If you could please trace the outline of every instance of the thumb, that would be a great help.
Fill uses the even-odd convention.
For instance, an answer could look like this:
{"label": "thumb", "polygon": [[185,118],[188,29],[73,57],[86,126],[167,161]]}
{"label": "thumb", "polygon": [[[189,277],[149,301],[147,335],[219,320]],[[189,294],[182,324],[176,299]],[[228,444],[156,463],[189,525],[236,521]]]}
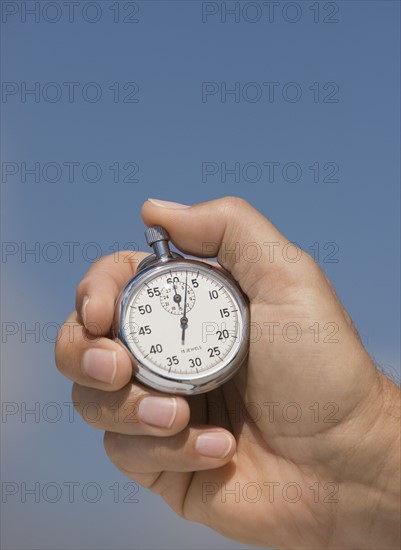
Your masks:
{"label": "thumb", "polygon": [[[218,262],[231,273],[251,300],[256,298],[262,292],[266,295],[266,288],[275,287],[275,293],[277,297],[277,285],[284,286],[298,282],[305,276],[305,265],[309,263],[305,254],[278,231],[273,224],[247,202],[237,197],[226,197],[190,206],[153,199],[148,199],[143,205],[142,216],[147,226],[161,225],[168,231],[172,241],[176,247],[185,253],[204,258],[217,257]],[[262,283],[267,279],[268,285]]]}

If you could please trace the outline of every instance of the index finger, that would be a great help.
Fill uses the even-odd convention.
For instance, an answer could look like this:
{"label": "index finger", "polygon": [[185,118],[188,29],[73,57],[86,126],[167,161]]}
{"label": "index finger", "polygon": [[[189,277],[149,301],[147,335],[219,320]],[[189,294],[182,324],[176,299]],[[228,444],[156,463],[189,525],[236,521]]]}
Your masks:
{"label": "index finger", "polygon": [[143,258],[149,255],[149,253],[129,251],[122,251],[117,254],[102,257],[92,265],[77,287],[76,296],[76,309],[78,313],[80,322],[85,326],[88,331],[97,336],[104,336],[110,332],[113,319],[115,303],[119,294],[124,286],[136,273],[138,265]]}

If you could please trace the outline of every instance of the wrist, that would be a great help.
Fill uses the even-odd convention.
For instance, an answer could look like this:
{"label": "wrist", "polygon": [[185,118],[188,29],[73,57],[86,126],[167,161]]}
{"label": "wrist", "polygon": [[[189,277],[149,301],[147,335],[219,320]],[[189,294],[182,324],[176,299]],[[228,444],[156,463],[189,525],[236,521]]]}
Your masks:
{"label": "wrist", "polygon": [[375,528],[378,534],[382,534],[383,540],[387,540],[390,548],[400,548],[401,488],[401,472],[400,421],[401,415],[400,388],[383,374],[379,372],[379,378],[381,383],[380,402],[381,408],[374,436],[377,445],[381,447],[381,469],[374,484],[378,495],[376,510],[373,510],[372,524]]}
{"label": "wrist", "polygon": [[[345,447],[342,445],[346,466],[341,476],[340,487],[340,512],[344,528],[342,542],[345,548],[374,549],[400,549],[400,389],[388,378],[375,369],[375,380],[369,398],[361,407],[353,422],[347,426],[344,439]],[[357,444],[346,445],[347,441],[354,440],[358,440]]]}

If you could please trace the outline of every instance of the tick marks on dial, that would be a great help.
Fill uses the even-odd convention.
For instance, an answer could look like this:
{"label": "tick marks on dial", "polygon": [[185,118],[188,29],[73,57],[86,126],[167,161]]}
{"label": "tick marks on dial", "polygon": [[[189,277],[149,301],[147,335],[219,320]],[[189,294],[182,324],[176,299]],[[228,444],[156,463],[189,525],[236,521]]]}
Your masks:
{"label": "tick marks on dial", "polygon": [[[139,305],[128,305],[133,311],[126,317],[128,332],[130,329],[128,323],[136,322],[145,329],[147,324],[151,329],[152,335],[144,329],[139,337],[138,330],[131,332],[129,338],[130,346],[137,360],[146,363],[148,370],[153,368],[168,376],[180,378],[180,375],[192,375],[196,377],[214,369],[218,371],[231,359],[241,337],[237,327],[240,322],[238,306],[228,284],[201,268],[188,269],[187,266],[174,270],[170,266],[162,273],[143,282],[143,288],[131,297],[130,303]],[[219,343],[220,355],[209,358],[205,345],[200,345],[203,334],[203,322],[224,323],[225,328],[231,334]],[[156,356],[149,352],[149,346],[155,337],[163,344],[163,354]],[[230,316],[223,321],[218,317],[220,306],[230,311]],[[167,357],[176,354],[180,359],[180,365],[168,365]],[[190,366],[188,362],[191,356],[203,359],[201,364]],[[209,291],[219,292],[218,300],[209,301]],[[182,329],[186,337],[188,347],[182,346]],[[155,286],[159,289],[158,293],[150,297],[151,291]],[[163,310],[173,314],[170,321]],[[144,310],[145,305],[152,306],[152,311]],[[192,331],[194,336],[190,341],[188,336]],[[185,294],[187,305],[184,315]],[[190,324],[190,332],[186,331],[187,324]],[[198,283],[190,284],[197,279]]]}
{"label": "tick marks on dial", "polygon": [[183,315],[185,307],[185,295],[186,297],[186,313],[190,311],[194,307],[196,299],[193,288],[182,281],[177,281],[173,288],[168,285],[163,288],[160,295],[160,302],[163,308],[169,313],[176,315],[182,315],[186,318],[186,315]]}

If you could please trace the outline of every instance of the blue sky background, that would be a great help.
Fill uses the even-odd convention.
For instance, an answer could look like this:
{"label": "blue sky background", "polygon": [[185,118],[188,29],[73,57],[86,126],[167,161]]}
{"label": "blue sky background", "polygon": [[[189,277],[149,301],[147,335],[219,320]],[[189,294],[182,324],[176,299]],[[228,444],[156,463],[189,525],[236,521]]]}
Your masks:
{"label": "blue sky background", "polygon": [[[39,1],[37,17],[23,13],[23,2],[3,2],[1,30],[1,130],[2,330],[2,401],[14,414],[2,417],[2,479],[18,489],[18,494],[6,497],[2,514],[2,547],[11,549],[58,548],[241,548],[206,528],[180,520],[155,496],[140,488],[136,503],[123,503],[125,479],[105,457],[101,435],[75,416],[70,423],[65,402],[70,401],[70,383],[55,371],[53,356],[54,329],[74,308],[75,287],[90,265],[90,259],[132,242],[145,249],[140,208],[148,196],[190,204],[226,195],[239,195],[257,206],[287,237],[310,251],[320,249],[320,262],[354,320],[370,353],[388,372],[399,373],[399,297],[400,3],[390,0],[318,2],[299,1],[296,9],[281,1],[270,23],[263,3],[229,2],[226,7],[239,5],[239,20],[221,15],[224,3],[192,1],[119,2],[119,23],[115,2],[99,1],[91,8],[82,1],[70,23],[66,5]],[[69,503],[66,491],[59,502],[49,503],[41,495],[37,504],[31,495],[22,503],[21,485],[74,482],[79,483],[75,503]],[[231,166],[252,162],[264,170],[259,181],[234,180],[229,174],[224,184],[220,173],[202,182],[202,166],[206,161]],[[81,490],[88,481],[99,484],[103,495],[97,503],[86,503]],[[279,173],[287,162],[296,162],[303,171],[299,181],[289,183]],[[283,84],[295,82],[303,95],[297,103],[282,99]],[[220,94],[224,81],[228,89],[238,82],[243,94],[236,103],[231,94],[223,102]],[[280,162],[275,182],[267,181],[265,162]],[[219,93],[202,98],[202,82],[215,82]],[[279,82],[274,100],[269,102],[264,82]],[[39,182],[28,174],[23,178],[24,163],[28,169],[40,163]],[[23,415],[23,402],[29,409],[39,402],[39,418]],[[74,101],[69,101],[64,82],[77,82]],[[48,421],[57,409],[47,407],[55,401],[64,412],[57,422]],[[139,85],[135,103],[122,101],[134,88],[127,81]],[[330,167],[338,166],[337,182],[324,182]],[[90,81],[103,93],[98,102],[84,101],[95,90]],[[39,99],[21,92],[39,82]],[[73,181],[69,181],[66,163],[78,163]],[[120,181],[137,165],[136,181]],[[319,162],[320,181],[314,182],[311,166]],[[119,503],[113,502],[112,483],[120,487]],[[205,5],[219,12],[201,20]],[[60,101],[49,101],[57,87],[63,91]],[[335,103],[322,101],[336,86]],[[259,101],[250,101],[256,88],[264,91]],[[122,22],[135,9],[137,22]],[[121,168],[118,182],[109,166]],[[24,333],[36,324],[38,337]],[[40,256],[23,254],[36,246]],[[94,165],[103,171],[97,182],[95,178]],[[320,88],[319,102],[309,87]],[[336,263],[324,261],[331,250]],[[116,81],[121,93],[116,100]]]}

